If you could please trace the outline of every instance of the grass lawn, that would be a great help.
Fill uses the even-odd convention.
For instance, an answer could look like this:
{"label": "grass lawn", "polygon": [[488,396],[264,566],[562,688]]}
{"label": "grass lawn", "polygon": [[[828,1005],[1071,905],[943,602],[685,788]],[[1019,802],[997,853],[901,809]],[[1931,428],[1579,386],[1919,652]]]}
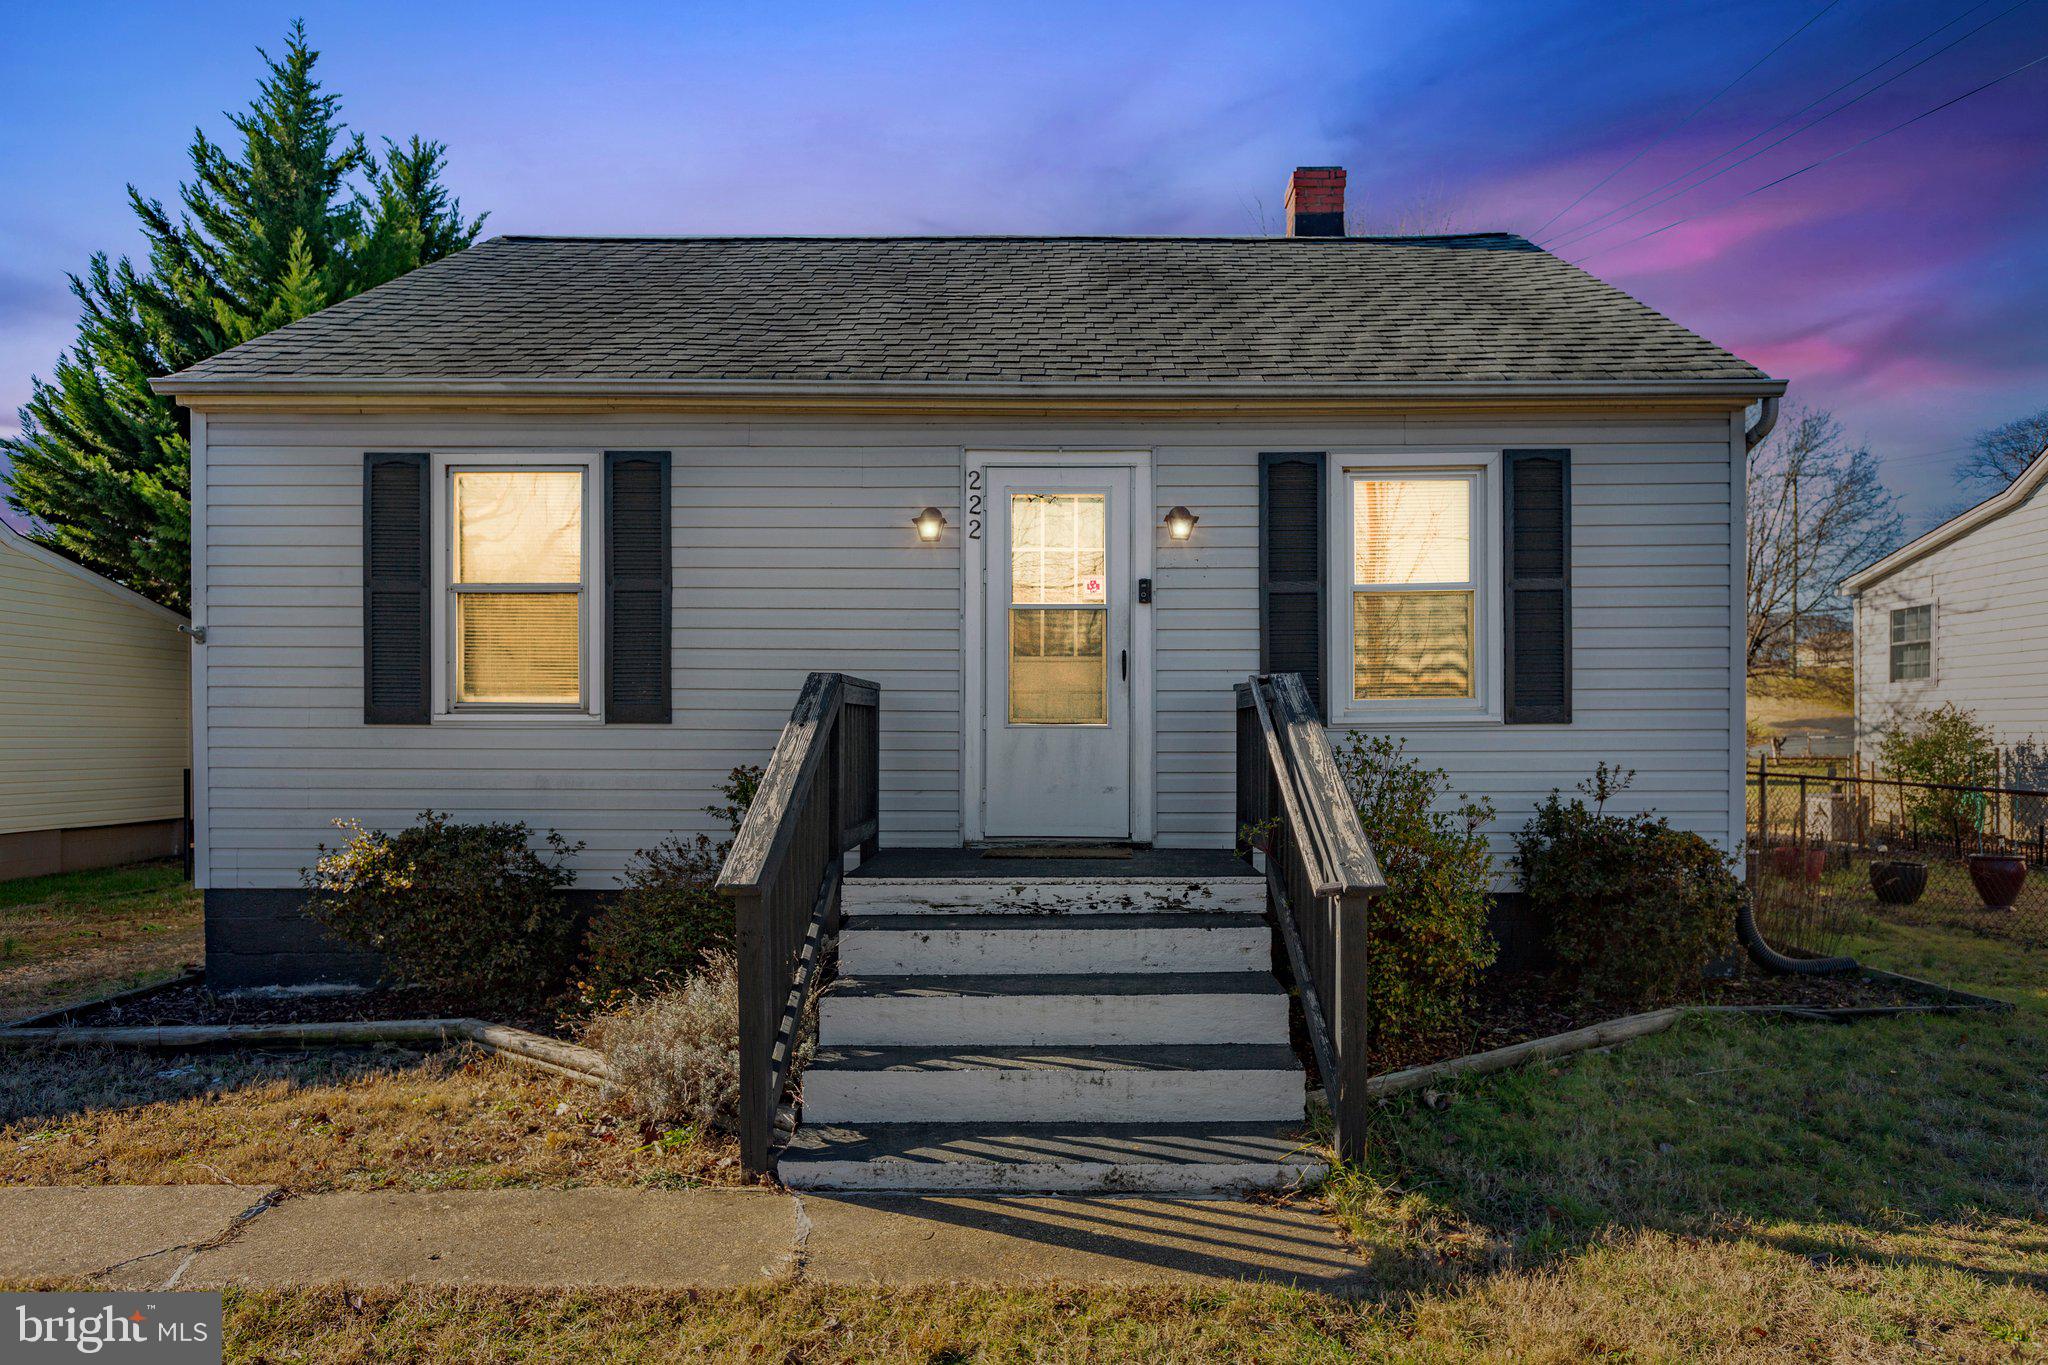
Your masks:
{"label": "grass lawn", "polygon": [[1615,1050],[1457,1087],[1440,1107],[1405,1099],[1380,1113],[1367,1168],[1339,1174],[1325,1193],[1379,1273],[1382,1289],[1371,1302],[1347,1303],[1258,1286],[1210,1292],[954,1288],[891,1292],[805,1285],[680,1295],[305,1291],[232,1295],[230,1341],[245,1358],[494,1360],[523,1359],[1079,1360],[1612,1359],[2016,1360],[2048,1357],[2048,955],[1923,925],[1869,930],[1849,946],[1870,962],[2015,999],[2015,1013],[1835,1026],[1705,1021]]}
{"label": "grass lawn", "polygon": [[203,959],[201,898],[174,863],[149,863],[117,868],[0,882],[0,1020],[12,1019],[49,1008],[174,976]]}
{"label": "grass lawn", "polygon": [[[2048,952],[1928,924],[1866,927],[1846,946],[1869,962],[2015,1000],[2014,1013],[1835,1025],[1702,1021],[1612,1050],[1454,1086],[1433,1103],[1409,1096],[1378,1111],[1367,1165],[1337,1175],[1323,1193],[1377,1273],[1377,1294],[1357,1304],[1258,1286],[1200,1291],[956,1287],[894,1291],[795,1283],[681,1294],[316,1289],[229,1294],[229,1358],[319,1361],[776,1359],[813,1361],[1510,1359],[2011,1360],[2048,1358]],[[124,1161],[184,1173],[200,1160],[239,1180],[280,1180],[297,1188],[687,1179],[712,1164],[711,1148],[663,1153],[607,1131],[582,1090],[482,1060],[327,1060],[328,1077],[261,1072],[318,1065],[307,1056],[282,1063],[240,1059],[139,1059],[134,1068],[211,1067],[184,1099],[149,1094],[180,1078],[99,1071],[105,1102],[78,1090],[71,1118],[41,1113],[0,1133],[1,1180],[123,1179]],[[35,1105],[62,1065],[0,1093],[0,1105]]]}
{"label": "grass lawn", "polygon": [[273,1184],[301,1193],[335,1190],[485,1188],[515,1186],[644,1185],[671,1187],[739,1178],[734,1143],[685,1131],[651,1138],[604,1109],[596,1089],[469,1049],[427,1054],[405,1051],[220,1052],[177,1054],[121,1050],[46,1049],[0,1057],[0,1184]]}
{"label": "grass lawn", "polygon": [[1847,714],[1854,708],[1853,673],[1847,666],[1819,666],[1807,665],[1796,677],[1786,671],[1750,675],[1747,689],[1753,703],[1764,700],[1809,714]]}

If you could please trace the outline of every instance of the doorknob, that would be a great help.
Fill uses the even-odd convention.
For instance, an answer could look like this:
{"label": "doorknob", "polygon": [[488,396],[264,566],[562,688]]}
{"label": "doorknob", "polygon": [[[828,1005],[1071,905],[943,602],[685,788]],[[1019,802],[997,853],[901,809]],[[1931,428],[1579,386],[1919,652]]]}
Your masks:
{"label": "doorknob", "polygon": [[1122,650],[1120,653],[1120,665],[1122,680],[1128,681],[1128,650]]}

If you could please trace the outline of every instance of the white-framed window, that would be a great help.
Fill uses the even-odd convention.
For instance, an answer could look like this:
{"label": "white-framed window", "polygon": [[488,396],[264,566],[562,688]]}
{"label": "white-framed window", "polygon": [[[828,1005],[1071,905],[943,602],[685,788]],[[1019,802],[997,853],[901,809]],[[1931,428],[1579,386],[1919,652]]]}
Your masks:
{"label": "white-framed window", "polygon": [[436,457],[435,533],[440,590],[435,613],[436,635],[442,645],[437,662],[436,711],[441,717],[514,713],[580,717],[595,715],[601,615],[594,570],[599,546],[596,457],[523,454]]}
{"label": "white-framed window", "polygon": [[1924,604],[1890,610],[1889,615],[1889,677],[1891,682],[1927,680],[1932,676],[1932,645],[1933,605]]}
{"label": "white-framed window", "polygon": [[1336,722],[1488,721],[1500,719],[1499,593],[1496,586],[1499,455],[1421,455],[1333,456],[1332,535],[1332,618],[1331,719]]}

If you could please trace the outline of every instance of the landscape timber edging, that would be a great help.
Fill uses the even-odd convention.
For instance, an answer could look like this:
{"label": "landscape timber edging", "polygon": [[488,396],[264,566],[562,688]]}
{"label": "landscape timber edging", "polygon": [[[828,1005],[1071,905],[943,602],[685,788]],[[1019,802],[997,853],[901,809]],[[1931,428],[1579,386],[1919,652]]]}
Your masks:
{"label": "landscape timber edging", "polygon": [[603,1056],[591,1049],[504,1025],[471,1018],[326,1023],[127,1026],[120,1027],[12,1026],[0,1029],[0,1047],[59,1046],[99,1046],[179,1049],[219,1046],[298,1046],[471,1042],[491,1052],[529,1066],[588,1083],[603,1084],[614,1079]]}
{"label": "landscape timber edging", "polygon": [[203,968],[188,968],[178,975],[164,980],[130,988],[101,997],[62,1005],[11,1021],[0,1028],[52,1027],[55,1022],[86,1011],[112,1005],[132,1003],[177,989],[201,984],[206,979]]}
{"label": "landscape timber edging", "polygon": [[1939,1003],[1886,1006],[1825,1008],[1790,1005],[1690,1005],[1669,1007],[1610,1020],[1566,1032],[1372,1077],[1365,1083],[1369,1098],[1380,1099],[1411,1091],[1441,1080],[1489,1074],[1534,1062],[1562,1057],[1662,1032],[1689,1015],[1729,1015],[1772,1016],[1813,1021],[1851,1022],[1863,1018],[1987,1011],[2012,1011],[2013,1003],[1882,970],[1865,968],[1860,975],[1939,994]]}

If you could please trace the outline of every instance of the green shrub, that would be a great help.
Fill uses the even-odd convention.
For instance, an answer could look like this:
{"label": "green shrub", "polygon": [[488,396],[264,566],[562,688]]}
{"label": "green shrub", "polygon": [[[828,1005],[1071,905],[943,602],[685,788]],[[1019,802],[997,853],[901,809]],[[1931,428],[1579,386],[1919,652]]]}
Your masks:
{"label": "green shrub", "polygon": [[416,824],[395,834],[368,830],[356,821],[336,821],[350,836],[338,850],[321,845],[319,861],[303,874],[311,914],[344,942],[379,953],[388,977],[474,1002],[481,1010],[538,1004],[562,987],[574,955],[577,919],[564,894],[574,877],[562,861],[582,850],[551,830],[543,837],[552,859],[529,847],[532,830],[524,823],[459,824],[444,813],[423,811]]}
{"label": "green shrub", "polygon": [[1463,798],[1451,809],[1440,808],[1450,786],[1448,776],[1408,758],[1400,742],[1355,733],[1336,753],[1339,767],[1385,876],[1386,889],[1371,902],[1368,1024],[1372,1056],[1397,1061],[1423,1047],[1459,1037],[1465,1028],[1476,982],[1496,954],[1486,927],[1490,898],[1491,861],[1481,827],[1494,815],[1490,804]]}
{"label": "green shrub", "polygon": [[707,948],[731,945],[734,928],[732,904],[714,885],[729,845],[698,834],[692,841],[673,836],[650,849],[637,851],[628,863],[626,885],[595,913],[585,940],[581,992],[595,1003],[678,977],[692,969]]}
{"label": "green shrub", "polygon": [[1629,785],[1635,775],[1601,762],[1593,778],[1577,787],[1593,802],[1552,793],[1517,837],[1517,863],[1530,903],[1545,925],[1560,965],[1587,995],[1623,1003],[1646,1004],[1676,998],[1697,989],[1705,965],[1730,949],[1743,888],[1732,872],[1731,859],[1698,835],[1676,829],[1655,814],[1622,815],[1605,812],[1606,803]]}
{"label": "green shrub", "polygon": [[[732,904],[714,885],[731,843],[699,835],[687,839],[677,835],[635,853],[629,862],[625,886],[594,914],[585,942],[581,990],[587,1001],[606,1004],[624,993],[667,982],[695,970],[707,949],[731,945],[734,932]],[[720,789],[727,803],[705,811],[724,820],[735,834],[755,796],[763,770],[757,765],[734,768]]]}
{"label": "green shrub", "polygon": [[[1974,785],[1992,785],[1999,761],[1992,729],[1978,721],[1974,712],[1947,703],[1938,708],[1910,713],[1882,730],[1878,750],[1878,763],[1886,776],[1916,782]],[[1985,809],[1985,798],[1975,793],[1907,788],[1904,813],[1910,828],[1931,830],[1959,843],[1980,828]]]}

